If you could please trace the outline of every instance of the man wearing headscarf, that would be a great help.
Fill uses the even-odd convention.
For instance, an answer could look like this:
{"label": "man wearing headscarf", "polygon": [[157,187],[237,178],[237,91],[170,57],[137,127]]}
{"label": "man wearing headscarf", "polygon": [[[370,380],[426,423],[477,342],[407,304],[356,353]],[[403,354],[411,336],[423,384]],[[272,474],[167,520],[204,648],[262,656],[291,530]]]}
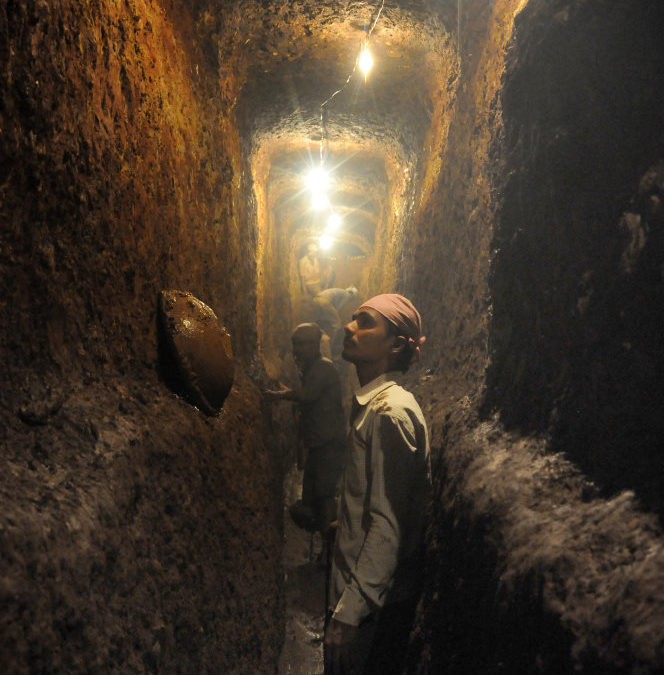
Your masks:
{"label": "man wearing headscarf", "polygon": [[307,246],[307,253],[299,259],[298,266],[303,294],[313,297],[322,290],[320,264],[317,255],[318,247],[315,242],[310,242]]}
{"label": "man wearing headscarf", "polygon": [[330,581],[329,615],[324,638],[325,670],[326,675],[345,675],[349,673],[401,673],[423,572],[422,565],[425,515],[430,497],[430,466],[427,428],[420,408],[412,395],[397,383],[397,377],[417,359],[424,340],[419,312],[407,298],[398,294],[382,294],[362,304],[345,327],[342,357],[355,365],[360,385],[353,398],[349,433],[342,477],[337,529]]}

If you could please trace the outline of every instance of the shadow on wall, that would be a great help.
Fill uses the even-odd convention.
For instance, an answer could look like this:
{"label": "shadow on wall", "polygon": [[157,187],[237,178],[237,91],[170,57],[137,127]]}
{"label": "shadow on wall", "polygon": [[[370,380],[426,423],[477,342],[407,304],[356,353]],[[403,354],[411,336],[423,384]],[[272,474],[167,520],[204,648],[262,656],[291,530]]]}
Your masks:
{"label": "shadow on wall", "polygon": [[440,456],[432,474],[436,475],[433,520],[440,524],[430,542],[432,550],[455,551],[457,555],[429,556],[425,576],[430,588],[435,589],[434,598],[427,598],[421,622],[426,628],[411,640],[411,662],[418,663],[412,672],[425,673],[482,673],[487,675],[501,673],[573,673],[575,664],[570,656],[574,637],[561,626],[559,618],[546,611],[541,596],[541,581],[533,576],[508,592],[500,580],[500,568],[492,537],[493,525],[488,518],[484,520],[451,518],[444,505],[443,491],[448,482],[444,462]]}
{"label": "shadow on wall", "polygon": [[644,506],[664,516],[664,457],[661,451],[664,423],[664,243],[664,48],[661,38],[664,3],[652,0],[640,3],[622,1],[603,3],[600,11],[590,3],[581,3],[552,15],[544,3],[531,3],[517,19],[513,56],[508,61],[503,93],[505,136],[496,173],[503,176],[494,245],[495,255],[490,279],[493,308],[490,343],[491,355],[483,413],[499,411],[506,427],[551,435],[551,449],[566,452],[605,493],[633,489]]}

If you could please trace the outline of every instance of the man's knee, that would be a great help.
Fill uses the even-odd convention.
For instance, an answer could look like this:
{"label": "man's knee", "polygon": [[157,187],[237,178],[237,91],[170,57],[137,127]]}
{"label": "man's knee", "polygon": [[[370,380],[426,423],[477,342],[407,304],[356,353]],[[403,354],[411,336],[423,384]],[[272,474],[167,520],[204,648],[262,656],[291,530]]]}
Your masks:
{"label": "man's knee", "polygon": [[311,532],[315,531],[318,527],[318,522],[312,507],[302,502],[302,500],[298,500],[289,507],[289,513],[294,523],[301,528]]}
{"label": "man's knee", "polygon": [[327,534],[331,523],[336,519],[337,503],[335,497],[322,497],[317,499],[317,512],[318,528],[324,536]]}

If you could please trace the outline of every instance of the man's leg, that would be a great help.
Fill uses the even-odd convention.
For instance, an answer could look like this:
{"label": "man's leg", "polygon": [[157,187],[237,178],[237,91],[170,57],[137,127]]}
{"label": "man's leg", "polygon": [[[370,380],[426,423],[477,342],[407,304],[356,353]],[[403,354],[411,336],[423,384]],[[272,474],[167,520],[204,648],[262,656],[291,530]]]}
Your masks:
{"label": "man's leg", "polygon": [[306,457],[304,465],[302,492],[302,503],[313,510],[315,506],[316,474],[316,458],[310,448],[306,448]]}
{"label": "man's leg", "polygon": [[[318,561],[324,564],[327,557],[327,553],[334,535],[330,530],[331,523],[336,520],[337,512],[337,485],[341,470],[341,466],[343,459],[343,442],[335,439],[317,448],[312,454],[312,469],[315,475],[313,482],[315,494],[314,507],[316,527],[321,534],[323,542],[323,549]],[[313,465],[315,461],[315,469]]]}
{"label": "man's leg", "polygon": [[315,531],[317,527],[317,523],[315,515],[315,477],[312,470],[311,454],[308,450],[304,470],[302,490],[302,498],[289,507],[289,511],[293,520],[298,526],[311,532]]}
{"label": "man's leg", "polygon": [[408,645],[417,603],[417,597],[411,600],[390,604],[383,608],[360,624],[357,639],[345,648],[324,648],[325,675],[401,675],[404,669]]}
{"label": "man's leg", "polygon": [[376,617],[371,615],[360,624],[356,638],[352,643],[339,647],[330,647],[324,644],[324,675],[363,675],[369,658],[377,625]]}
{"label": "man's leg", "polygon": [[404,666],[418,598],[414,597],[408,600],[387,605],[380,610],[374,635],[364,671],[364,675],[401,675]]}
{"label": "man's leg", "polygon": [[317,528],[326,540],[327,538],[331,523],[336,519],[336,513],[337,507],[336,498],[332,496],[324,496],[322,497],[317,497],[315,501],[316,506],[315,511]]}

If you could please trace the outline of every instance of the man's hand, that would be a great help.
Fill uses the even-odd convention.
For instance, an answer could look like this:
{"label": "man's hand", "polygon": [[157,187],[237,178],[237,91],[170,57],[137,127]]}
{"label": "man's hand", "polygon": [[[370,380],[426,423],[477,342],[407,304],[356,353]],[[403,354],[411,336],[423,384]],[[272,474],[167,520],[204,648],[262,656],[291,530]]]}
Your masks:
{"label": "man's hand", "polygon": [[267,400],[276,400],[283,397],[283,390],[266,390],[262,392],[264,396]]}
{"label": "man's hand", "polygon": [[331,619],[326,629],[324,638],[325,654],[325,672],[334,675],[345,675],[353,672],[353,668],[350,650],[358,635],[358,627],[347,624]]}
{"label": "man's hand", "polygon": [[263,394],[266,400],[276,400],[292,398],[294,393],[292,389],[286,387],[280,382],[279,384],[281,388],[277,390],[264,390]]}
{"label": "man's hand", "polygon": [[340,646],[348,644],[354,641],[357,636],[358,631],[358,627],[340,622],[332,618],[329,623],[325,632],[324,641],[326,645],[335,646]]}

